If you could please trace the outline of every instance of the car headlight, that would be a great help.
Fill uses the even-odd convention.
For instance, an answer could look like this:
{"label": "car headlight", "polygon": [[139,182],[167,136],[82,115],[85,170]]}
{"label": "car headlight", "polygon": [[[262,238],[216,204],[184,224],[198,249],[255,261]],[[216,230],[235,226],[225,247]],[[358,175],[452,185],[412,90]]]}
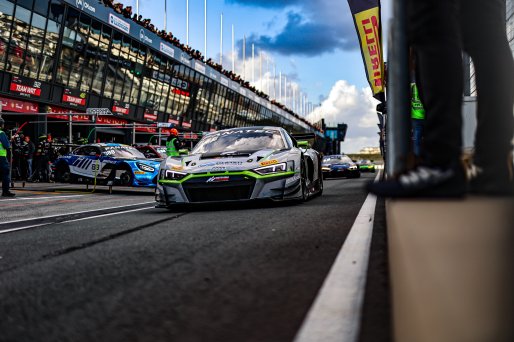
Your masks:
{"label": "car headlight", "polygon": [[160,175],[160,179],[167,180],[178,180],[182,179],[187,176],[187,173],[173,170],[161,170]]}
{"label": "car headlight", "polygon": [[351,165],[353,166],[349,166],[349,170],[356,170],[357,168],[357,166],[355,165]]}
{"label": "car headlight", "polygon": [[255,169],[253,170],[257,173],[261,175],[265,175],[275,173],[281,172],[285,172],[287,169],[287,163],[283,162],[285,163],[273,164],[275,165],[266,166]]}
{"label": "car headlight", "polygon": [[155,170],[156,169],[150,166],[142,163],[136,163],[137,166],[140,170],[148,172],[154,172]]}

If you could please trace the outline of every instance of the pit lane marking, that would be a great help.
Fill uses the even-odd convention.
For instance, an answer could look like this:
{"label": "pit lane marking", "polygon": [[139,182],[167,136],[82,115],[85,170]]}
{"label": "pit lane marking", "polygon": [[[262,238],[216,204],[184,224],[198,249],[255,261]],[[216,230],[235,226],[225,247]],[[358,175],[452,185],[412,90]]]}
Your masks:
{"label": "pit lane marking", "polygon": [[[366,280],[377,196],[368,194],[341,249],[304,321],[293,342],[313,342],[317,341],[332,342],[338,341],[357,342],[359,332]],[[375,179],[376,182],[382,174],[380,170]]]}
{"label": "pit lane marking", "polygon": [[95,215],[93,213],[93,216],[112,214],[125,213],[131,210],[142,209],[147,209],[154,208],[155,202],[154,201],[150,202],[137,203],[128,205],[105,208],[99,209],[95,209],[84,211],[75,212],[68,214],[61,214],[57,215],[43,216],[36,219],[39,220],[45,220],[43,222],[34,224],[28,223],[34,221],[34,218],[17,220],[5,222],[0,222],[0,229],[5,226],[27,222],[28,225],[9,229],[0,230],[0,234],[10,233],[11,232],[34,228],[58,223],[63,222],[67,222],[73,220],[73,218],[62,220],[55,222],[50,222],[46,221],[46,220],[51,219],[55,219],[57,220],[68,215],[81,215],[98,212],[100,210],[107,210],[118,209],[128,207],[139,206],[147,204],[153,204],[152,206],[140,208],[130,209],[117,211],[114,213],[110,213]]}
{"label": "pit lane marking", "polygon": [[21,197],[8,199],[4,199],[0,200],[1,202],[8,201],[16,201],[35,200],[54,199],[59,200],[57,199],[74,197],[86,196],[84,195],[70,195],[60,196],[54,195],[56,196],[44,197]]}

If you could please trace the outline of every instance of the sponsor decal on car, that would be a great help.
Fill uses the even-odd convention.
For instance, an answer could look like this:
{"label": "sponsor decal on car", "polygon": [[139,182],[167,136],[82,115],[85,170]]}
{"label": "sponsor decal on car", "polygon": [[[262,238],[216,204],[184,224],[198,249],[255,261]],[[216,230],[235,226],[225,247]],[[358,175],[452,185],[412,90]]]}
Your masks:
{"label": "sponsor decal on car", "polygon": [[173,170],[179,171],[184,169],[183,168],[183,167],[179,165],[175,165],[170,168]]}
{"label": "sponsor decal on car", "polygon": [[261,166],[266,166],[273,165],[279,163],[279,161],[275,159],[270,160],[261,162],[260,163]]}
{"label": "sponsor decal on car", "polygon": [[230,177],[228,176],[213,176],[206,180],[207,183],[218,182],[225,182],[230,180]]}
{"label": "sponsor decal on car", "polygon": [[143,171],[134,171],[134,174],[141,175],[145,174],[145,172]]}
{"label": "sponsor decal on car", "polygon": [[297,174],[292,177],[287,179],[286,181],[286,185],[293,183],[299,180],[301,175]]}

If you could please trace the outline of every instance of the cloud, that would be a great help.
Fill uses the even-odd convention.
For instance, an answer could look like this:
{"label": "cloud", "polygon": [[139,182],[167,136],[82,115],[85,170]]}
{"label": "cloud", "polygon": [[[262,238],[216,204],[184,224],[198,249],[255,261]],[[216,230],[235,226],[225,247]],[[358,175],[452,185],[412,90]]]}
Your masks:
{"label": "cloud", "polygon": [[348,153],[357,152],[364,147],[373,146],[378,146],[378,129],[377,125],[378,121],[376,110],[377,101],[372,96],[370,88],[359,89],[353,85],[344,80],[339,80],[333,86],[327,99],[322,102],[320,107],[316,108],[307,118],[310,122],[318,122],[322,117],[329,126],[339,123],[344,123],[348,124],[348,130],[346,139],[343,145],[343,152]]}
{"label": "cloud", "polygon": [[[255,33],[249,36],[246,42],[253,42],[260,48],[287,56],[292,55],[298,55],[311,57],[333,52],[337,49],[349,50],[358,49],[358,42],[348,5],[344,1],[322,0],[257,1],[230,0],[231,3],[277,9],[282,8],[286,13],[285,25],[279,33],[273,36],[264,34]],[[240,39],[238,47],[243,43]],[[291,5],[296,5],[293,11]]]}

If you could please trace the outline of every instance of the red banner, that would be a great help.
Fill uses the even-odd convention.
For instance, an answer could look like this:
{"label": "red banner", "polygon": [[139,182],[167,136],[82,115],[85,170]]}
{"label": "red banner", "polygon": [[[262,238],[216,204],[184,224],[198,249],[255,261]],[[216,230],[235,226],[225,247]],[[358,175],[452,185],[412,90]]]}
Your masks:
{"label": "red banner", "polygon": [[35,103],[30,102],[11,99],[0,97],[0,101],[2,106],[2,110],[6,111],[24,113],[37,113],[39,112],[39,108],[37,104]]}
{"label": "red banner", "polygon": [[[50,118],[65,120],[68,121],[70,116],[66,115],[61,114],[76,113],[78,112],[68,109],[52,106],[46,106],[46,112],[51,114],[47,116]],[[83,115],[77,114],[79,115],[73,115],[72,117],[72,121],[75,122],[89,122],[91,118],[91,117],[87,115]]]}
{"label": "red banner", "polygon": [[124,125],[128,123],[127,120],[122,119],[110,116],[98,116],[96,123],[101,124],[121,125]]}

